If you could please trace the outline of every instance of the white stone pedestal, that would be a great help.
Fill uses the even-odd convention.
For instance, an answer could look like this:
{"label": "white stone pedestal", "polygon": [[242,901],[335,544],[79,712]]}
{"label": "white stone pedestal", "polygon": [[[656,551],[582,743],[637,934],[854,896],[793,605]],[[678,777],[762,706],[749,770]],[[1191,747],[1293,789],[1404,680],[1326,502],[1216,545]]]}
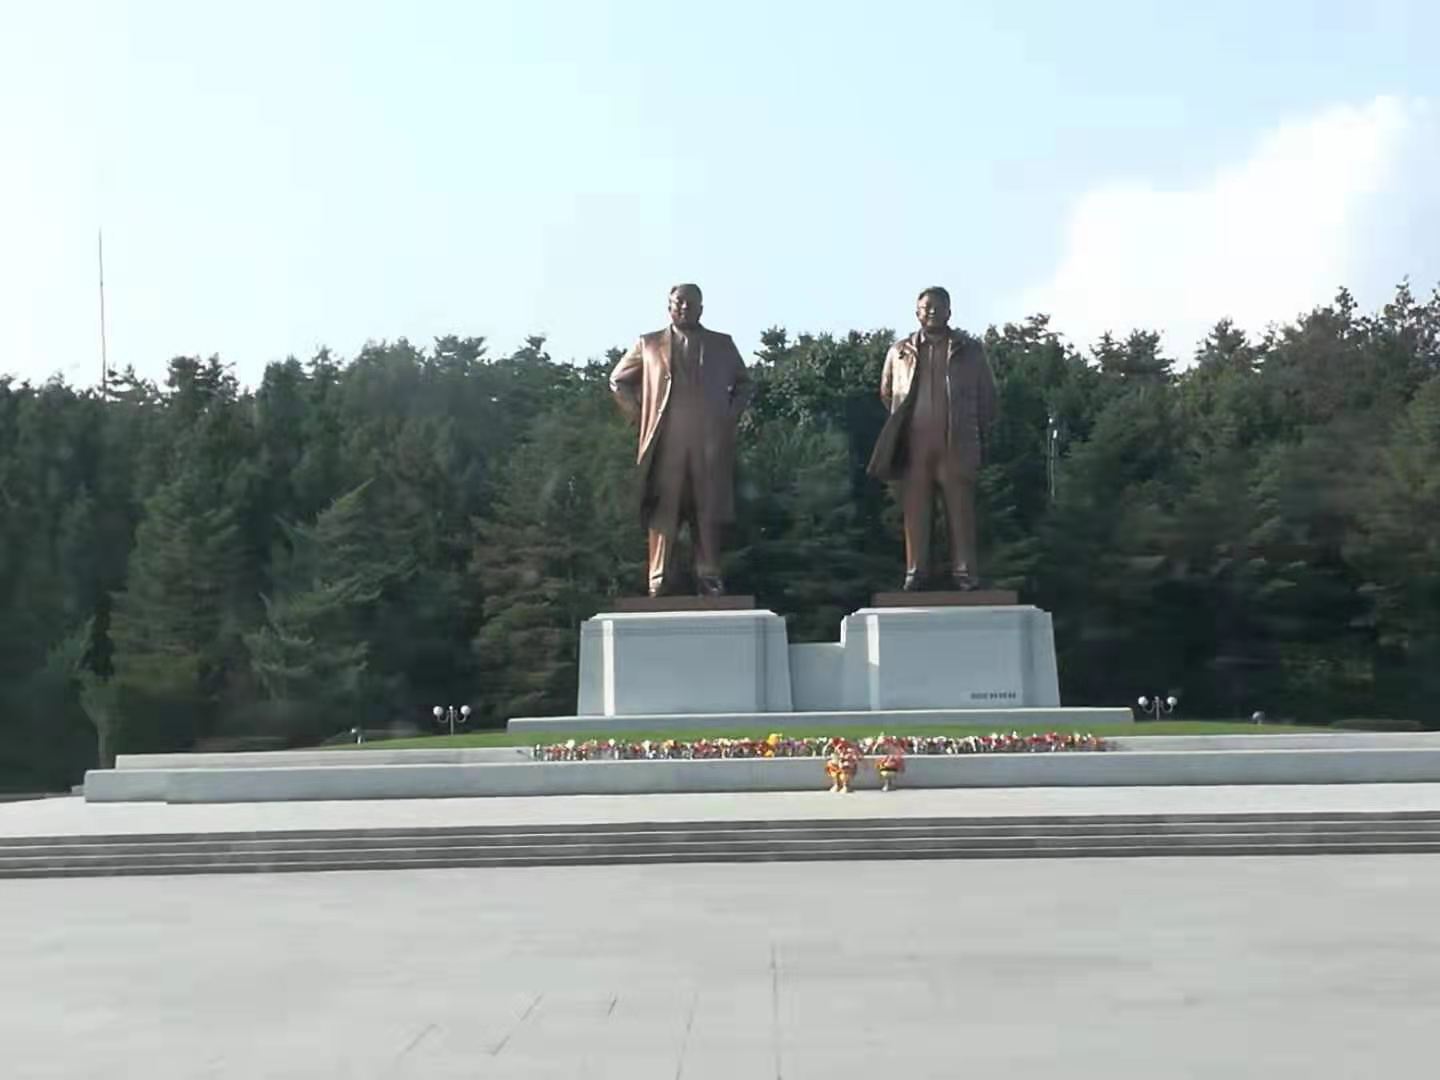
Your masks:
{"label": "white stone pedestal", "polygon": [[788,645],[785,622],[771,611],[740,607],[600,613],[581,624],[576,716],[511,718],[510,730],[580,730],[609,731],[750,729],[781,730],[775,725],[898,726],[917,724],[1002,727],[1008,723],[1065,725],[1127,722],[1134,718],[1127,708],[1061,710],[1051,616],[1030,604],[935,605],[931,606],[865,608],[844,619],[838,643]]}
{"label": "white stone pedestal", "polygon": [[749,610],[601,613],[581,624],[577,714],[608,717],[686,713],[690,714],[788,712],[791,708],[791,680],[785,621],[771,611]]}
{"label": "white stone pedestal", "polygon": [[1060,705],[1051,615],[1031,605],[998,606],[952,606],[861,609],[843,620],[839,645],[792,645],[793,699],[796,711],[836,709],[864,710],[1042,708]]}

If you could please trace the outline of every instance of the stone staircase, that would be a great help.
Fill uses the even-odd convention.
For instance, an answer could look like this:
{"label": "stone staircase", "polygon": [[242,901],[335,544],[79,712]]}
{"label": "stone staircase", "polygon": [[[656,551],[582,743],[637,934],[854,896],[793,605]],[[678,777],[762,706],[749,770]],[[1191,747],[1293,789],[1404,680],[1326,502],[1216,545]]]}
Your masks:
{"label": "stone staircase", "polygon": [[1049,817],[675,822],[392,829],[27,837],[0,837],[0,878],[482,867],[805,861],[1259,855],[1440,852],[1440,812],[1413,812]]}

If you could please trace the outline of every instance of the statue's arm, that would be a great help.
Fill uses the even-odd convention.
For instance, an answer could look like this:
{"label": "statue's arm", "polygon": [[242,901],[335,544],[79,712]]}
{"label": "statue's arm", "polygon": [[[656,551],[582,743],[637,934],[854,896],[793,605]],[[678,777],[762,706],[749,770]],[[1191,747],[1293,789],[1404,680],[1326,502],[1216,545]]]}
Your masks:
{"label": "statue's arm", "polygon": [[643,376],[643,342],[637,341],[633,347],[618,361],[610,376],[609,383],[611,391],[620,407],[631,420],[638,419],[641,409],[641,387]]}

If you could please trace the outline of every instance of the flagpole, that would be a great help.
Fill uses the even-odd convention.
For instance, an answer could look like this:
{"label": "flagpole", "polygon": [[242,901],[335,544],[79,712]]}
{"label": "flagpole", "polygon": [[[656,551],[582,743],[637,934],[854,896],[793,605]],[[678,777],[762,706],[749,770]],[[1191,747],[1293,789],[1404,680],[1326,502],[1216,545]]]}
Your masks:
{"label": "flagpole", "polygon": [[102,366],[101,395],[103,401],[108,397],[108,354],[107,341],[104,284],[103,245],[103,229],[97,232],[98,246],[99,294],[100,336]]}

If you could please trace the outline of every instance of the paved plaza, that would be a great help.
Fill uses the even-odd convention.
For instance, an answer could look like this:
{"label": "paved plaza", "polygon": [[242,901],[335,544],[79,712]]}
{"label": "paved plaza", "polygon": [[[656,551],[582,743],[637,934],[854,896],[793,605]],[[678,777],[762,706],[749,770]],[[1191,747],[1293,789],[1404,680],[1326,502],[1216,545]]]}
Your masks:
{"label": "paved plaza", "polygon": [[1440,1010],[1440,856],[703,865],[0,881],[0,1072],[9,1080],[40,1078],[359,1078],[614,1077],[626,1080],[1093,1077],[1120,1080],[1419,1076],[1433,1071],[1433,1023]]}

